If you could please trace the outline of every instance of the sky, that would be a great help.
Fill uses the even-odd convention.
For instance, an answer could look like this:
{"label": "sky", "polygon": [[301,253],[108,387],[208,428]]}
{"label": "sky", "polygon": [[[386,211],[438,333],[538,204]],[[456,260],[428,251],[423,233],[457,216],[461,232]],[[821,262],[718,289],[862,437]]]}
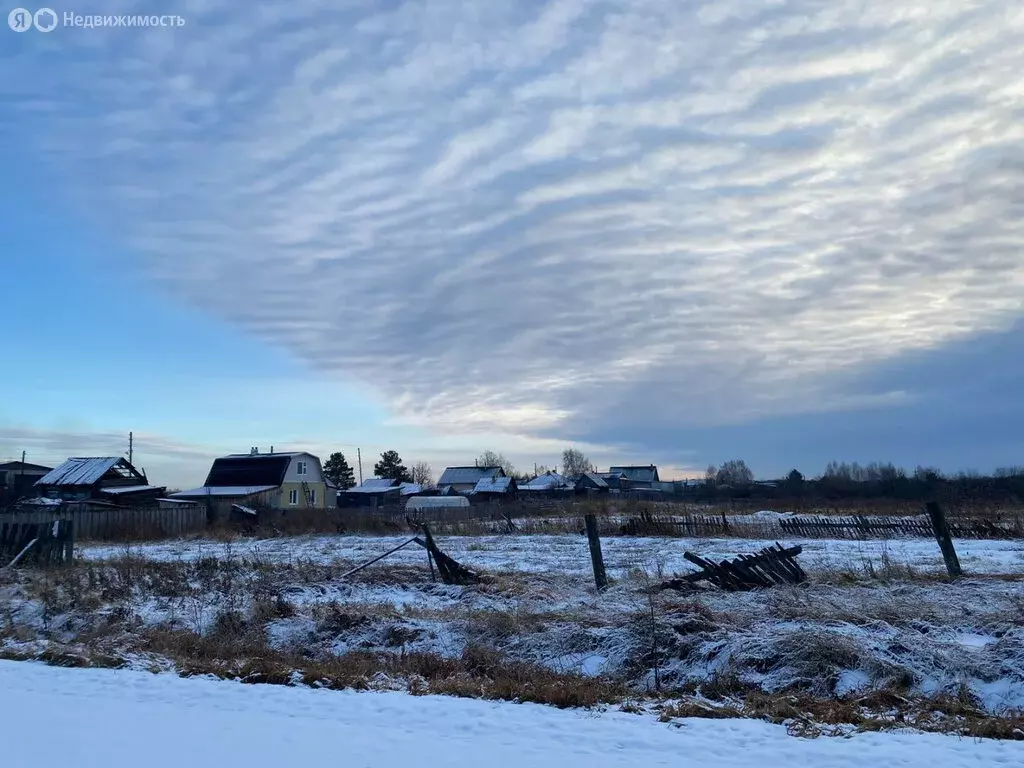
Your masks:
{"label": "sky", "polygon": [[136,459],[153,481],[177,487],[201,484],[213,456],[259,447],[363,454],[364,473],[386,448],[439,469],[496,449],[523,469],[556,464],[564,446],[581,447],[597,464],[656,463],[666,477],[700,474],[707,465],[741,457],[763,478],[798,468],[813,476],[831,459],[981,471],[1024,461],[1024,7],[1010,0],[716,0],[600,0],[267,2],[244,7],[222,0],[173,0],[162,4],[96,0],[89,6],[55,7],[56,15],[175,14],[181,26],[0,30],[0,266],[3,276],[0,460],[21,457],[51,465],[67,456],[121,454],[133,430]]}

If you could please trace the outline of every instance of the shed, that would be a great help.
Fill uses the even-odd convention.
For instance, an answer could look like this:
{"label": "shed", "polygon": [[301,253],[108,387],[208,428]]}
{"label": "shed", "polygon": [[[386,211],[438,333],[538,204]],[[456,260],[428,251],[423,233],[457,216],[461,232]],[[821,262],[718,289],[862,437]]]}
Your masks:
{"label": "shed", "polygon": [[70,458],[37,481],[34,487],[45,497],[71,501],[98,500],[102,499],[110,501],[116,498],[118,489],[133,489],[135,496],[131,493],[124,494],[123,502],[129,504],[138,501],[146,503],[153,502],[163,494],[165,487],[150,486],[146,476],[124,458],[116,457],[80,457]]}
{"label": "shed", "polygon": [[581,475],[577,480],[575,486],[576,490],[591,493],[607,493],[610,489],[608,482],[601,476],[595,473],[588,472]]}
{"label": "shed", "polygon": [[495,497],[508,498],[514,496],[518,490],[516,482],[514,478],[506,476],[501,477],[487,478],[480,479],[472,491],[473,496],[485,498],[497,498]]}
{"label": "shed", "polygon": [[344,491],[339,491],[337,495],[337,505],[342,508],[374,508],[382,506],[399,504],[401,496],[400,482],[392,479],[375,477],[366,479],[362,484]]}

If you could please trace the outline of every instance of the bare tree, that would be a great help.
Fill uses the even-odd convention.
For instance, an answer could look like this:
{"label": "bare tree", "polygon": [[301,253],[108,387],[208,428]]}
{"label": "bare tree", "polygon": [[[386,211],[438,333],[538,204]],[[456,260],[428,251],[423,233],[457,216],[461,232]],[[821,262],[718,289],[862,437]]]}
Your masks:
{"label": "bare tree", "polygon": [[587,456],[581,451],[571,447],[564,450],[562,456],[562,474],[568,478],[577,478],[585,473],[594,471],[594,466]]}
{"label": "bare tree", "polygon": [[721,486],[742,487],[750,486],[754,480],[754,474],[745,463],[743,460],[730,460],[722,464],[719,468],[716,475],[716,483]]}
{"label": "bare tree", "polygon": [[516,473],[515,468],[511,461],[502,454],[487,449],[476,460],[477,467],[501,467],[507,476],[515,476]]}
{"label": "bare tree", "polygon": [[411,472],[413,482],[427,488],[432,488],[435,484],[431,466],[426,462],[421,461],[413,465]]}

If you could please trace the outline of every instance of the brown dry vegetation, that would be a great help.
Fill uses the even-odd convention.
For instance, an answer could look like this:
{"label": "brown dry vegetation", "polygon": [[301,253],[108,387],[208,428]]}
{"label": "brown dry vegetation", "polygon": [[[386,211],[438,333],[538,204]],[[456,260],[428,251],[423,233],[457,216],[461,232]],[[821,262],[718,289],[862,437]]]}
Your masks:
{"label": "brown dry vegetation", "polygon": [[[286,588],[301,584],[315,589],[337,580],[349,564],[279,563],[209,557],[189,561],[155,562],[126,554],[102,563],[77,562],[65,568],[0,574],[0,588],[41,606],[43,631],[18,622],[10,608],[0,608],[0,658],[40,659],[60,666],[148,666],[189,675],[207,674],[254,683],[362,689],[388,689],[580,707],[618,704],[629,712],[657,708],[662,718],[746,716],[784,724],[800,736],[840,733],[840,726],[869,730],[910,727],[982,737],[1024,738],[1021,713],[986,714],[966,689],[955,696],[926,697],[911,693],[895,669],[890,686],[859,697],[829,695],[835,669],[871,666],[852,640],[828,629],[831,624],[884,622],[898,627],[924,621],[941,625],[947,618],[941,605],[922,601],[910,584],[925,588],[931,579],[884,565],[872,572],[831,573],[817,589],[785,588],[764,592],[748,612],[698,595],[661,594],[648,604],[649,576],[632,574],[618,588],[636,593],[636,605],[620,616],[572,608],[548,609],[543,602],[548,577],[511,573],[493,574],[489,583],[462,590],[462,596],[487,599],[448,610],[424,605],[325,600],[304,607],[294,604]],[[765,670],[790,667],[801,687],[766,693],[727,669],[700,683],[667,678],[661,688],[639,691],[633,678],[590,677],[508,657],[504,646],[548,629],[626,626],[638,639],[632,671],[641,672],[661,664],[668,655],[687,653],[689,639],[748,630],[766,616],[786,621],[818,622],[820,630],[794,630],[773,639],[769,656],[751,658]],[[322,644],[283,646],[272,642],[267,628],[275,622],[292,619],[305,610],[318,637],[344,637],[371,626],[385,627],[383,647],[333,653]],[[467,643],[452,655],[407,650],[417,630],[408,623],[413,618],[457,623]],[[364,570],[346,582],[353,587],[428,584],[429,575],[424,567],[399,566]],[[134,610],[139,600],[178,600],[183,607],[177,621],[145,625]],[[211,623],[202,626],[188,611],[211,595],[218,595],[220,609]],[[874,589],[889,579],[907,585],[906,592]],[[1005,618],[1010,625],[1024,623],[1023,600],[1016,615]]]}

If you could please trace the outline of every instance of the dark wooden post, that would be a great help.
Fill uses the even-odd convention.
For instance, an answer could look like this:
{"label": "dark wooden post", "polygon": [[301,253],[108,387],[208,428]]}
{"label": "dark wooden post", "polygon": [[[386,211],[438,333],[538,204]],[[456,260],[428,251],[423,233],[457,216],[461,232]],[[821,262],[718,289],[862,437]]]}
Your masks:
{"label": "dark wooden post", "polygon": [[927,510],[935,536],[940,547],[950,579],[956,579],[962,575],[962,571],[952,540],[944,512],[939,504],[935,502],[928,502]]}
{"label": "dark wooden post", "polygon": [[606,575],[598,530],[597,519],[594,514],[587,514],[585,517],[585,523],[596,586],[599,592],[603,590],[607,587],[607,579]]}

